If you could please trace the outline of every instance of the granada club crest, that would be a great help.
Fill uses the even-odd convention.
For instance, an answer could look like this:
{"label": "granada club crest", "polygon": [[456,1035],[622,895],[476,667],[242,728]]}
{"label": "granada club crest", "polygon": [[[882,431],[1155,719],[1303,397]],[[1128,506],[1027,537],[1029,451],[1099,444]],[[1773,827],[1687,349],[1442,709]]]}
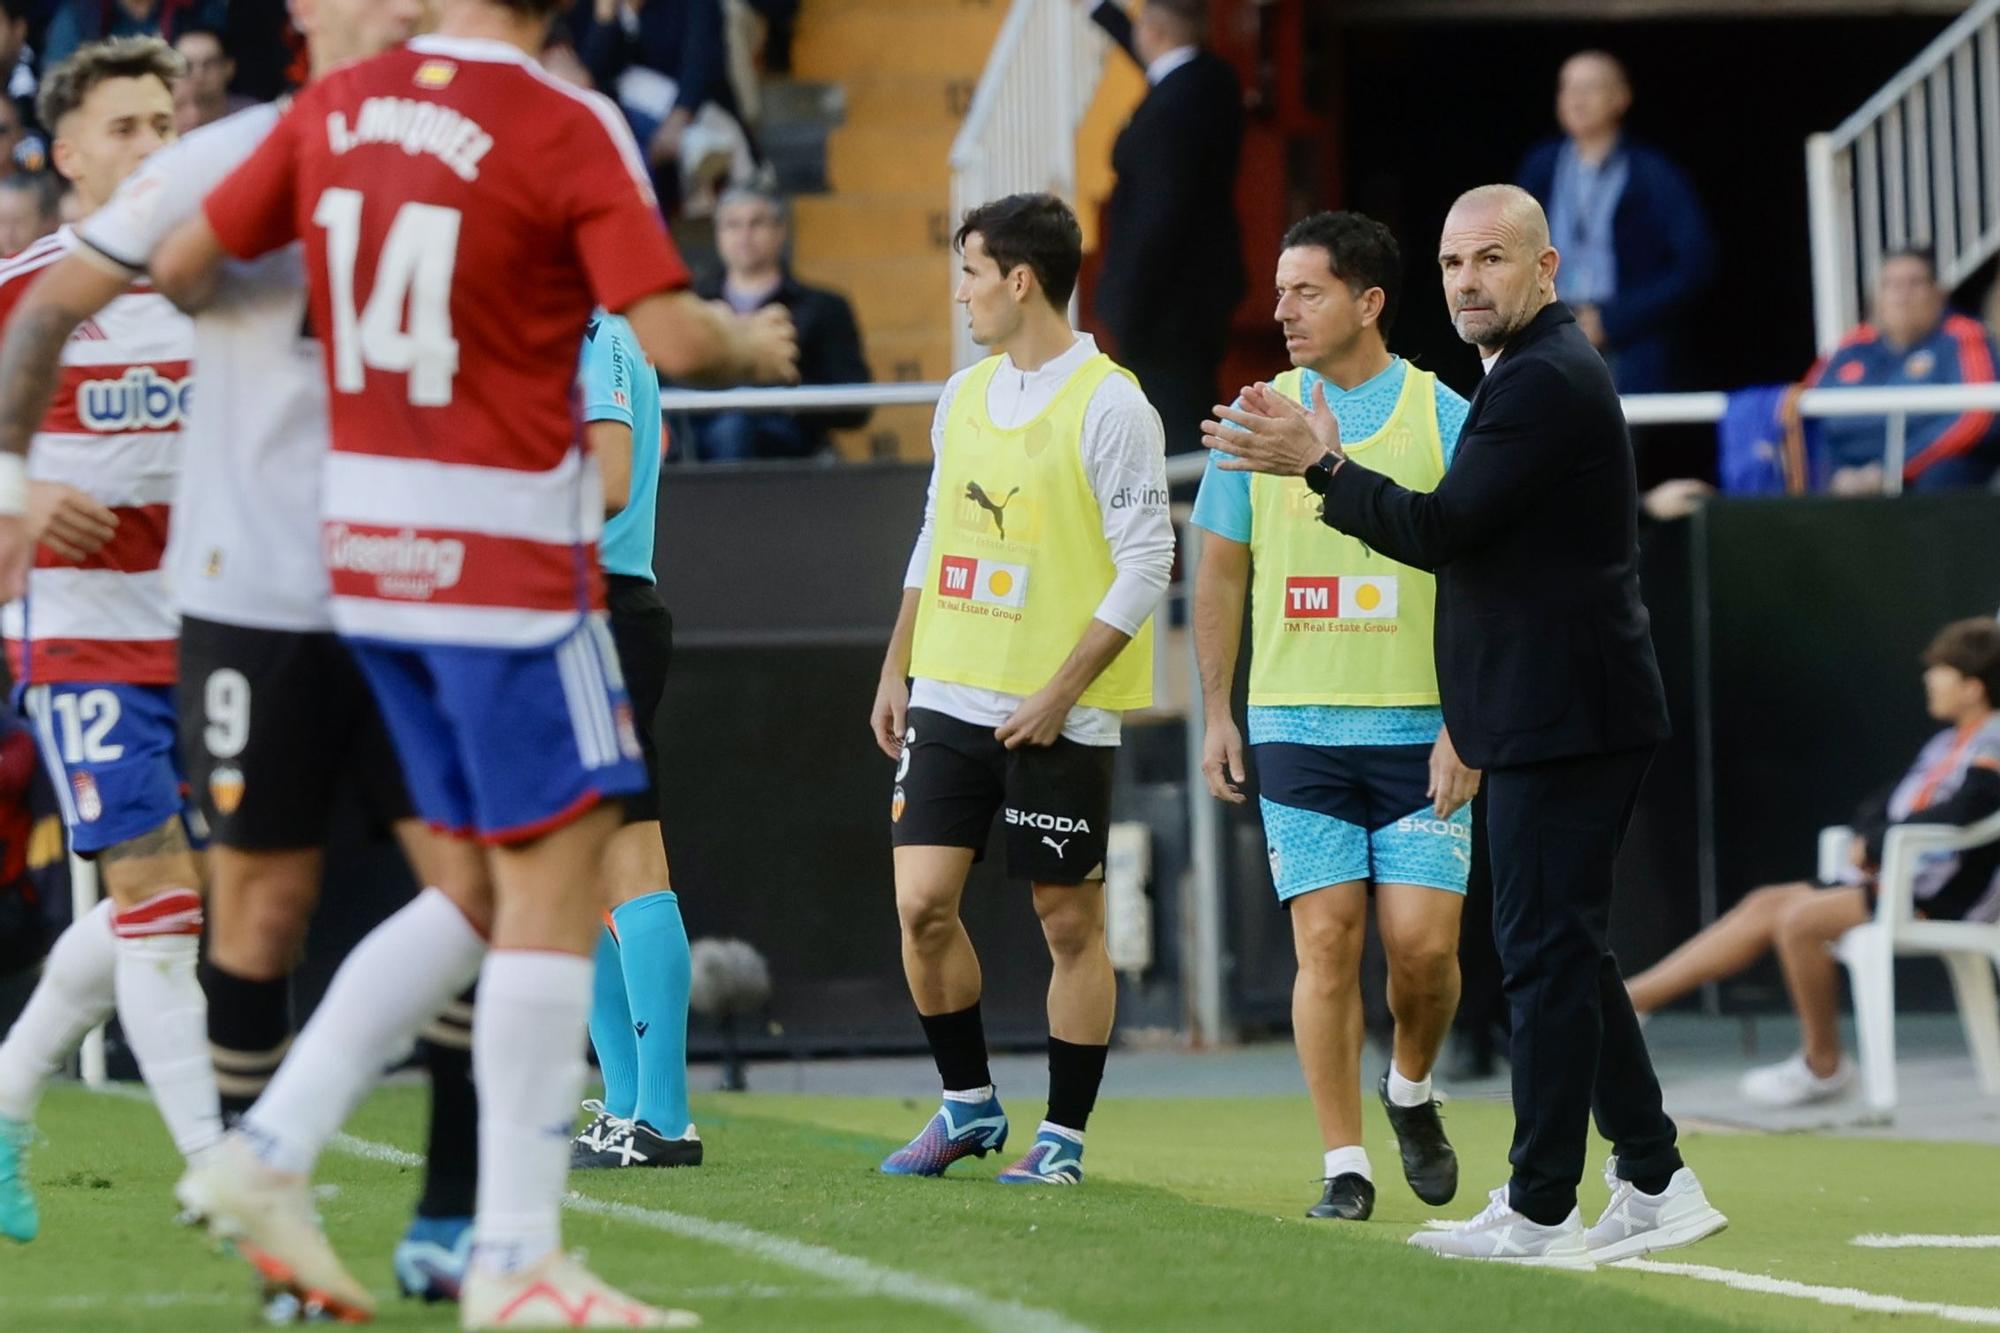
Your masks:
{"label": "granada club crest", "polygon": [[79,771],[71,775],[71,783],[79,822],[90,823],[97,821],[103,814],[103,803],[94,777],[88,771]]}

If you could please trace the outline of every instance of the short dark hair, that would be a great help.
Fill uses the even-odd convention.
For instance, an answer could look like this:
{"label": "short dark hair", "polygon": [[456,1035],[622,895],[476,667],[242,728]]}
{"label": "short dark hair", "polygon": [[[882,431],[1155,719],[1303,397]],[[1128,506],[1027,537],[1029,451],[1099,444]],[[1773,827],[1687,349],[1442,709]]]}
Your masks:
{"label": "short dark hair", "polygon": [[1076,285],[1082,261],[1082,233],[1074,212],[1059,197],[1044,193],[1022,193],[989,202],[969,210],[954,238],[954,247],[962,252],[967,238],[976,232],[1004,276],[1023,264],[1031,270],[1049,303],[1058,310],[1065,310]]}
{"label": "short dark hair", "polygon": [[186,61],[162,39],[150,37],[119,37],[83,45],[45,76],[38,95],[37,108],[41,123],[58,133],[61,120],[78,109],[96,87],[113,79],[155,77],[170,89],[187,71]]}
{"label": "short dark hair", "polygon": [[1927,665],[1944,665],[1982,682],[1990,706],[2000,706],[2000,620],[1982,617],[1953,621],[1940,631],[1923,654],[1922,660]]}
{"label": "short dark hair", "polygon": [[1934,284],[1938,278],[1938,270],[1935,254],[1931,249],[1921,246],[1902,246],[1887,250],[1882,254],[1880,263],[1883,268],[1892,261],[1902,259],[1912,259],[1922,263]]}
{"label": "short dark hair", "polygon": [[1357,297],[1372,287],[1382,289],[1384,301],[1377,325],[1386,341],[1399,309],[1403,268],[1398,244],[1387,226],[1356,211],[1321,212],[1295,222],[1282,239],[1282,249],[1317,247],[1326,251],[1330,271]]}
{"label": "short dark hair", "polygon": [[176,49],[181,41],[189,37],[198,36],[205,36],[213,40],[226,57],[230,52],[230,46],[225,34],[218,28],[205,24],[194,23],[177,27],[173,33],[172,42]]}
{"label": "short dark hair", "polygon": [[502,8],[525,14],[531,17],[544,19],[551,18],[568,7],[568,0],[492,0]]}
{"label": "short dark hair", "polygon": [[32,196],[41,217],[46,220],[53,220],[59,215],[60,187],[53,174],[45,171],[31,172],[17,172],[0,178],[0,190],[16,192]]}

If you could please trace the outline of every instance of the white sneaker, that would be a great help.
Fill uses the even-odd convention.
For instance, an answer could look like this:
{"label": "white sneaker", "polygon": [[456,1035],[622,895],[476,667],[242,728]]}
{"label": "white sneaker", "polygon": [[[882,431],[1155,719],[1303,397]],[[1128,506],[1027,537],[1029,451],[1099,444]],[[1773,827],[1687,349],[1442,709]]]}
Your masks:
{"label": "white sneaker", "polygon": [[1833,1074],[1823,1077],[1813,1074],[1802,1052],[1784,1061],[1750,1070],[1744,1074],[1739,1084],[1739,1093],[1744,1099],[1762,1106],[1777,1108],[1798,1107],[1834,1099],[1846,1092],[1854,1077],[1854,1066],[1843,1054]]}
{"label": "white sneaker", "polygon": [[242,1134],[233,1132],[185,1173],[176,1188],[177,1201],[215,1237],[226,1241],[269,1282],[294,1294],[303,1305],[338,1322],[364,1322],[373,1316],[374,1302],[368,1290],[345,1269],[320,1227],[307,1177],[276,1171],[261,1160]]}
{"label": "white sneaker", "polygon": [[702,1323],[698,1315],[684,1310],[655,1308],[618,1292],[586,1269],[577,1259],[557,1250],[532,1267],[510,1274],[496,1273],[474,1261],[460,1290],[461,1329],[468,1330],[533,1328],[696,1328]]}
{"label": "white sneaker", "polygon": [[1594,1262],[1605,1264],[1689,1245],[1725,1229],[1728,1219],[1711,1205],[1693,1172],[1684,1166],[1675,1171],[1663,1193],[1650,1196],[1616,1174],[1617,1157],[1608,1160],[1604,1175],[1613,1195],[1596,1224],[1586,1233],[1585,1241]]}
{"label": "white sneaker", "polygon": [[1478,1259],[1527,1266],[1592,1271],[1596,1266],[1586,1242],[1579,1214],[1574,1208],[1560,1225],[1545,1227],[1512,1208],[1507,1185],[1491,1191],[1487,1208],[1470,1220],[1447,1229],[1426,1230],[1411,1237],[1408,1243],[1447,1258]]}

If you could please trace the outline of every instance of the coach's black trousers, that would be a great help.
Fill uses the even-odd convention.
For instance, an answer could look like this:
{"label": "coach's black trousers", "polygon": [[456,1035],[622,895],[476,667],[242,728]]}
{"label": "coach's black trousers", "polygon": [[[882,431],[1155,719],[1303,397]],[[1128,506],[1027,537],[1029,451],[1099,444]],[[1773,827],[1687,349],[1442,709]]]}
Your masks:
{"label": "coach's black trousers", "polygon": [[1494,879],[1494,927],[1511,1019],[1510,1050],[1516,1130],[1510,1154],[1513,1207],[1539,1222],[1554,1224],[1572,1209],[1585,1164],[1589,1115],[1614,1147],[1621,1179],[1646,1180],[1670,1173],[1680,1165],[1675,1126],[1663,1111],[1661,1092],[1619,970],[1606,944],[1614,865],[1653,751],[1645,749],[1493,769],[1486,777],[1489,846]]}

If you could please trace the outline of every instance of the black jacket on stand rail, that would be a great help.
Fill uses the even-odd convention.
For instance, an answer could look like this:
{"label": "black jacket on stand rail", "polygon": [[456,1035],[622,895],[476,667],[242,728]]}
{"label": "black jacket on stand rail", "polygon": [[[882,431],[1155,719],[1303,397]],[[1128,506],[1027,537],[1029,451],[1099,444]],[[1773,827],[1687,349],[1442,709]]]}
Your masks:
{"label": "black jacket on stand rail", "polygon": [[1639,586],[1634,462],[1621,406],[1603,361],[1560,302],[1544,308],[1506,347],[1472,400],[1453,463],[1433,493],[1411,492],[1351,461],[1335,471],[1324,505],[1325,521],[1401,562],[1437,573],[1435,654],[1446,725],[1464,763],[1483,769],[1653,746],[1670,734],[1665,697]]}

